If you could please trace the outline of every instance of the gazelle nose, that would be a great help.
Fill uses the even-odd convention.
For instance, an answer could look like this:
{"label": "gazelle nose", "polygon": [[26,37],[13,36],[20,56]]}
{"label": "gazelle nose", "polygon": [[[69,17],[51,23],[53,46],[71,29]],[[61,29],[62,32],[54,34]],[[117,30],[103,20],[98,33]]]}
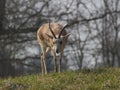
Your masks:
{"label": "gazelle nose", "polygon": [[56,53],[59,53],[59,51],[60,50],[56,49]]}

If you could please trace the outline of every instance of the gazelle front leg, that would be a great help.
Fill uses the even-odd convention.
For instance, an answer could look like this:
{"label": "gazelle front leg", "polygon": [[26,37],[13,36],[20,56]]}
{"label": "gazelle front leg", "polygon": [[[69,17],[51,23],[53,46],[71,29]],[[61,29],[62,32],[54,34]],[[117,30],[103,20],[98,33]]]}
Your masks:
{"label": "gazelle front leg", "polygon": [[61,66],[63,53],[62,51],[60,54],[60,56],[58,68],[58,71],[60,74],[61,70]]}
{"label": "gazelle front leg", "polygon": [[54,63],[54,72],[57,72],[58,70],[57,65],[57,61],[56,54],[54,50],[52,50],[53,57]]}

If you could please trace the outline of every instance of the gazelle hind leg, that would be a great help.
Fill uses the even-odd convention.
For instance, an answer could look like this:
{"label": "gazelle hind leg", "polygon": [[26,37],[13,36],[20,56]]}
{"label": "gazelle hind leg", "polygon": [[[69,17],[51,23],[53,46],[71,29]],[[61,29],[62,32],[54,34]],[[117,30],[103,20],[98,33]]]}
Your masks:
{"label": "gazelle hind leg", "polygon": [[41,57],[41,63],[42,69],[42,73],[47,74],[46,61],[46,48],[43,48],[45,47],[41,45],[41,52],[42,50]]}
{"label": "gazelle hind leg", "polygon": [[43,62],[43,53],[41,53],[40,57],[41,55],[41,67],[42,75],[44,73],[44,69]]}
{"label": "gazelle hind leg", "polygon": [[44,69],[44,73],[47,74],[46,61],[46,52],[44,50],[43,55],[43,63]]}

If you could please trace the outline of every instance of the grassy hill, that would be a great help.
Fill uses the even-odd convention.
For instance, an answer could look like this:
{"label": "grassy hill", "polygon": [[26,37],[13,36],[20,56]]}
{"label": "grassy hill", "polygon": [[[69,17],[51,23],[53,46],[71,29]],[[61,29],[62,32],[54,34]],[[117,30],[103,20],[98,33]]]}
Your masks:
{"label": "grassy hill", "polygon": [[108,68],[110,69],[105,68],[107,69],[92,70],[74,71],[68,71],[60,73],[51,73],[47,75],[30,75],[18,77],[12,78],[10,77],[6,79],[0,79],[0,90],[120,90],[120,69],[118,68]]}

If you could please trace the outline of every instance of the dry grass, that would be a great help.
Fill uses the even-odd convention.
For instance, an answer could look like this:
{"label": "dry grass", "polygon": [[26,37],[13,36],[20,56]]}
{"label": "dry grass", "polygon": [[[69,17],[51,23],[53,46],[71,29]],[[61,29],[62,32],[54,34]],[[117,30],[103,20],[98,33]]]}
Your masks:
{"label": "dry grass", "polygon": [[23,76],[19,77],[11,78],[10,77],[6,79],[0,79],[0,90],[119,90],[120,88],[120,69],[118,68],[110,68],[108,69],[90,70],[76,71],[68,71],[60,73],[61,74],[55,73],[51,73],[47,75],[33,75]]}

